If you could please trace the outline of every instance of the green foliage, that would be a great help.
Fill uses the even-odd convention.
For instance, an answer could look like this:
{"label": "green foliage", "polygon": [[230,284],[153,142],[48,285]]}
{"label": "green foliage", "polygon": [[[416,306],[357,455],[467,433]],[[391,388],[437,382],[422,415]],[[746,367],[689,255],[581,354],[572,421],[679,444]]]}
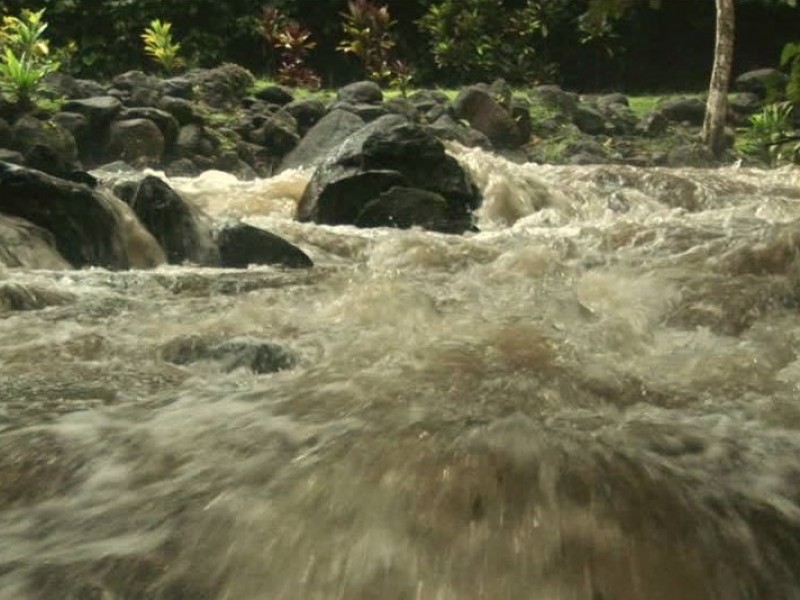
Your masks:
{"label": "green foliage", "polygon": [[279,53],[279,63],[277,69],[277,81],[282,84],[316,89],[320,87],[321,81],[319,77],[306,63],[309,53],[317,44],[311,39],[311,32],[301,26],[295,21],[289,19],[274,6],[267,6],[263,8],[260,32],[269,46]]}
{"label": "green foliage", "polygon": [[509,8],[500,0],[443,0],[436,4],[432,4],[424,16],[416,23],[429,38],[436,64],[439,68],[455,74],[459,79],[475,81],[490,80],[500,77],[516,83],[533,83],[553,76],[553,67],[542,60],[537,51],[548,34],[548,28],[543,18],[540,3],[534,0],[527,0],[523,6],[518,8]]}
{"label": "green foliage", "polygon": [[786,43],[783,49],[780,62],[781,66],[789,68],[789,80],[786,90],[787,96],[793,103],[800,103],[800,42]]}
{"label": "green foliage", "polygon": [[43,21],[44,9],[38,11],[22,10],[20,17],[5,16],[0,27],[0,91],[19,104],[28,106],[41,90],[43,80],[49,74],[59,69],[59,63],[49,55],[49,42],[43,37],[48,24]]}
{"label": "green foliage", "polygon": [[174,73],[185,66],[183,58],[179,55],[181,48],[181,43],[173,42],[172,35],[172,26],[171,22],[154,19],[141,35],[144,46],[145,53],[152,58],[163,71],[168,74]]}
{"label": "green foliage", "polygon": [[[794,108],[792,102],[778,102],[767,105],[759,112],[751,116],[749,120],[749,127],[745,133],[746,141],[741,150],[747,154],[765,159],[772,164],[788,157],[787,148],[784,142],[790,135],[792,129]],[[797,149],[792,149],[790,153],[795,153]]]}
{"label": "green foliage", "polygon": [[345,38],[339,45],[337,49],[342,52],[356,56],[362,64],[365,76],[375,81],[382,82],[388,81],[393,75],[390,63],[391,50],[397,45],[390,32],[396,23],[391,17],[386,6],[379,6],[370,0],[348,0],[348,12],[341,13]]}

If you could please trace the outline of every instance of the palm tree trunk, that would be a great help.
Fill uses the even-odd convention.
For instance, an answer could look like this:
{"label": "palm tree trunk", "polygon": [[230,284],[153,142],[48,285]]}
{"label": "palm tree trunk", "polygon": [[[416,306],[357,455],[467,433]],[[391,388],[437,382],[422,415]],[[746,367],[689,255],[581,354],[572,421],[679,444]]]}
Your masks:
{"label": "palm tree trunk", "polygon": [[715,155],[719,155],[724,149],[724,131],[727,114],[727,96],[730,85],[734,45],[735,19],[734,0],[716,0],[716,37],[714,59],[703,129],[703,141]]}

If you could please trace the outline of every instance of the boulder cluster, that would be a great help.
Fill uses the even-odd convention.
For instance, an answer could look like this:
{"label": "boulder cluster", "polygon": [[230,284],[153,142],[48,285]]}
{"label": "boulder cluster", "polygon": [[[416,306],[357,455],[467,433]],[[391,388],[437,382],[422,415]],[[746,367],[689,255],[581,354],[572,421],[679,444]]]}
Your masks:
{"label": "boulder cluster", "polygon": [[[313,176],[298,204],[296,219],[324,224],[403,228],[418,227],[451,234],[474,230],[472,215],[483,199],[470,177],[444,149],[450,141],[503,154],[513,160],[534,160],[578,164],[616,162],[638,165],[654,164],[704,166],[717,164],[696,138],[706,108],[700,97],[671,98],[640,118],[622,93],[583,97],[548,84],[531,88],[525,95],[515,94],[503,80],[464,87],[454,99],[439,90],[419,90],[408,96],[387,99],[379,86],[366,80],[341,87],[330,102],[312,96],[300,98],[281,85],[254,90],[253,75],[238,65],[228,64],[165,79],[132,70],[104,84],[56,73],[47,84],[55,96],[66,99],[55,114],[39,111],[17,114],[14,106],[0,101],[0,256],[5,265],[25,264],[23,249],[32,245],[56,251],[46,262],[62,260],[76,268],[90,265],[123,268],[169,262],[235,267],[267,263],[295,267],[309,267],[312,260],[299,249],[271,233],[240,223],[216,224],[157,177],[140,175],[107,189],[88,172],[108,164],[163,169],[168,176],[193,176],[210,169],[223,170],[243,179],[272,176],[289,169],[314,168]],[[731,105],[731,123],[741,122],[762,107],[783,74],[767,69],[740,75]],[[641,140],[654,140],[676,130],[690,131],[687,143],[670,143],[665,151],[641,152]],[[158,251],[141,252],[145,246],[128,222],[134,221],[156,242]],[[541,155],[557,144],[559,155]]]}

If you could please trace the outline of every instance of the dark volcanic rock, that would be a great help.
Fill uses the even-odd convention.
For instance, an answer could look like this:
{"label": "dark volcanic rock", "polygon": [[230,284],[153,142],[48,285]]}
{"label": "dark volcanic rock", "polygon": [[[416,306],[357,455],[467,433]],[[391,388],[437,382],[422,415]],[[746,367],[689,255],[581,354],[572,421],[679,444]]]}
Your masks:
{"label": "dark volcanic rock", "polygon": [[4,119],[0,118],[0,148],[7,148],[11,146],[13,142],[13,136],[11,128],[8,122]]}
{"label": "dark volcanic rock", "polygon": [[0,162],[0,213],[20,217],[48,231],[53,235],[59,253],[74,266],[79,267],[96,265],[112,268],[147,267],[156,265],[163,257],[157,256],[146,248],[140,247],[141,255],[135,256],[129,251],[130,235],[125,220],[132,217],[122,202],[108,194],[103,194],[86,185],[63,180],[32,169],[27,169]]}
{"label": "dark volcanic rock", "polygon": [[140,221],[159,243],[165,252],[168,262],[172,264],[180,264],[187,261],[199,264],[216,265],[219,261],[219,256],[213,241],[210,227],[204,214],[192,204],[186,201],[162,180],[154,176],[146,176],[139,183],[129,203]]}
{"label": "dark volcanic rock", "polygon": [[331,106],[331,110],[344,110],[355,114],[366,122],[370,122],[388,114],[390,112],[383,104],[355,103],[337,101]]}
{"label": "dark volcanic rock", "polygon": [[281,86],[270,86],[255,92],[254,96],[258,99],[271,104],[282,106],[292,102],[294,98],[290,91],[286,88]]}
{"label": "dark volcanic rock", "polygon": [[191,71],[187,76],[195,85],[198,96],[210,106],[216,108],[231,109],[239,105],[255,81],[253,75],[246,69],[238,65],[227,63],[213,69]]}
{"label": "dark volcanic rock", "polygon": [[84,99],[72,100],[65,103],[62,107],[62,111],[78,113],[86,116],[93,128],[99,128],[106,127],[122,108],[121,102],[116,98],[109,96],[103,96]]}
{"label": "dark volcanic rock", "polygon": [[0,148],[0,162],[12,163],[16,165],[24,165],[25,161],[24,156],[20,153],[16,151],[10,150],[4,148]]}
{"label": "dark volcanic rock", "polygon": [[556,85],[541,85],[533,88],[533,95],[548,107],[555,109],[568,116],[572,116],[577,108],[579,100],[578,95],[574,93],[565,91]]}
{"label": "dark volcanic rock", "polygon": [[354,224],[359,215],[367,203],[376,198],[385,191],[395,186],[401,186],[409,184],[406,179],[399,171],[385,170],[361,171],[349,176],[332,181],[322,189],[315,203],[310,207],[307,213],[298,214],[298,218],[328,225]]}
{"label": "dark volcanic rock", "polygon": [[194,91],[192,81],[184,77],[173,77],[162,81],[161,80],[160,89],[162,95],[189,100],[193,99]]}
{"label": "dark volcanic rock", "polygon": [[170,148],[176,141],[180,125],[175,117],[167,111],[151,107],[136,107],[123,109],[116,118],[121,121],[136,119],[146,119],[154,122],[163,135],[165,148]]}
{"label": "dark volcanic rock", "polygon": [[65,269],[70,268],[69,263],[58,253],[53,235],[49,232],[23,219],[0,214],[0,264],[13,268],[20,267],[36,269]]}
{"label": "dark volcanic rock", "polygon": [[201,124],[203,120],[199,113],[196,111],[195,106],[191,101],[183,98],[168,96],[164,96],[159,100],[158,108],[172,115],[180,125],[186,125],[192,123]]}
{"label": "dark volcanic rock", "polygon": [[325,105],[320,100],[314,99],[306,99],[290,102],[282,108],[296,119],[299,134],[304,135],[317,123],[325,116],[326,112]]}
{"label": "dark volcanic rock", "polygon": [[[31,116],[23,116],[15,122],[11,129],[15,148],[28,158],[29,154],[38,147],[43,147],[47,149],[47,153],[54,162],[50,164],[39,164],[38,167],[44,167],[45,172],[58,173],[69,172],[77,167],[77,144],[72,134],[65,128],[53,121],[48,122],[42,121]],[[43,151],[35,150],[41,155]]]}
{"label": "dark volcanic rock", "polygon": [[54,115],[52,119],[53,121],[70,132],[77,143],[79,155],[82,157],[88,154],[88,145],[92,137],[91,127],[88,120],[85,116],[78,113],[66,112],[59,112]]}
{"label": "dark volcanic rock", "polygon": [[486,149],[491,149],[492,145],[489,139],[482,133],[455,120],[448,114],[444,114],[426,128],[437,137],[442,140],[455,141],[467,147],[478,147]]}
{"label": "dark volcanic rock", "polygon": [[[470,211],[479,205],[481,197],[476,187],[454,159],[446,155],[442,143],[420,126],[412,124],[399,115],[389,115],[369,124],[350,136],[327,156],[317,168],[298,205],[297,216],[298,220],[331,223],[353,223],[366,205],[394,186],[419,189],[440,194],[447,202],[447,216],[450,226],[436,226],[440,230],[464,231],[470,227]],[[397,206],[386,201],[384,207]],[[405,220],[407,216],[396,215]]]}
{"label": "dark volcanic rock", "polygon": [[279,167],[280,172],[291,168],[308,167],[315,166],[324,160],[325,156],[339,146],[346,139],[364,126],[364,120],[347,111],[335,110],[326,115],[310,129],[291,152],[284,157]]}
{"label": "dark volcanic rock", "polygon": [[225,226],[217,232],[216,239],[219,250],[221,267],[245,268],[249,265],[278,265],[294,268],[309,268],[313,266],[313,262],[302,250],[280,237],[268,231],[242,223],[238,223]]}
{"label": "dark volcanic rock", "polygon": [[576,108],[573,116],[573,120],[576,126],[582,131],[590,135],[597,135],[606,132],[606,122],[602,113],[597,109],[581,102]]}
{"label": "dark volcanic rock", "polygon": [[516,148],[528,141],[523,138],[510,111],[496,101],[488,90],[482,86],[470,86],[461,91],[453,104],[454,113],[456,118],[468,120],[471,127],[486,135],[496,148]]}
{"label": "dark volcanic rock", "polygon": [[656,108],[669,120],[675,122],[686,122],[695,126],[701,126],[704,120],[706,107],[704,102],[699,98],[673,98],[660,103]]}
{"label": "dark volcanic rock", "polygon": [[300,139],[297,130],[297,122],[293,116],[286,111],[279,110],[264,121],[260,128],[251,133],[250,141],[265,147],[272,155],[282,156],[294,148]]}
{"label": "dark volcanic rock", "polygon": [[222,371],[228,372],[241,368],[245,368],[259,374],[265,374],[293,368],[299,362],[296,354],[277,344],[262,339],[250,337],[236,337],[221,341],[206,339],[196,336],[188,336],[173,340],[160,349],[163,360],[181,365],[202,361],[209,361],[218,363]]}
{"label": "dark volcanic rock", "polygon": [[375,82],[369,81],[362,81],[352,83],[341,88],[337,92],[337,100],[343,102],[354,104],[364,103],[369,104],[377,104],[383,102],[383,94],[381,89]]}
{"label": "dark volcanic rock", "polygon": [[764,68],[746,72],[740,75],[735,80],[734,87],[737,91],[754,93],[764,100],[770,96],[778,97],[782,96],[789,79],[785,73],[773,68]]}
{"label": "dark volcanic rock", "polygon": [[156,166],[160,164],[163,158],[165,149],[165,141],[162,132],[153,121],[143,118],[115,121],[111,125],[108,151],[111,159],[119,159],[138,166]]}
{"label": "dark volcanic rock", "polygon": [[447,202],[441,195],[420,189],[395,186],[382,193],[367,203],[359,213],[355,220],[355,225],[361,227],[391,227],[405,229],[415,226],[419,226],[426,229],[453,232],[454,227],[449,218]]}

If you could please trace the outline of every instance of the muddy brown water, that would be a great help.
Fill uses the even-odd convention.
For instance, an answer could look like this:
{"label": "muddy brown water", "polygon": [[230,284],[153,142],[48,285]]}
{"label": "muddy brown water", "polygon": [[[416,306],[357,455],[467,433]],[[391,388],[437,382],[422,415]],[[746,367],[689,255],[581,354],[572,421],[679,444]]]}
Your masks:
{"label": "muddy brown water", "polygon": [[[800,598],[800,176],[796,170],[666,170],[614,166],[560,167],[513,164],[481,152],[452,149],[487,195],[479,217],[481,233],[453,237],[420,231],[364,230],[295,223],[290,216],[310,172],[288,172],[274,179],[243,183],[216,172],[171,183],[216,217],[242,217],[299,243],[318,264],[310,272],[274,269],[216,270],[188,266],[124,272],[0,269],[0,287],[13,286],[22,301],[0,303],[0,598],[4,600],[72,599],[255,600],[772,600]],[[162,358],[164,345],[191,336],[259,336],[293,349],[301,357],[297,368],[263,376],[242,369],[226,374],[213,363],[173,365]]]}

